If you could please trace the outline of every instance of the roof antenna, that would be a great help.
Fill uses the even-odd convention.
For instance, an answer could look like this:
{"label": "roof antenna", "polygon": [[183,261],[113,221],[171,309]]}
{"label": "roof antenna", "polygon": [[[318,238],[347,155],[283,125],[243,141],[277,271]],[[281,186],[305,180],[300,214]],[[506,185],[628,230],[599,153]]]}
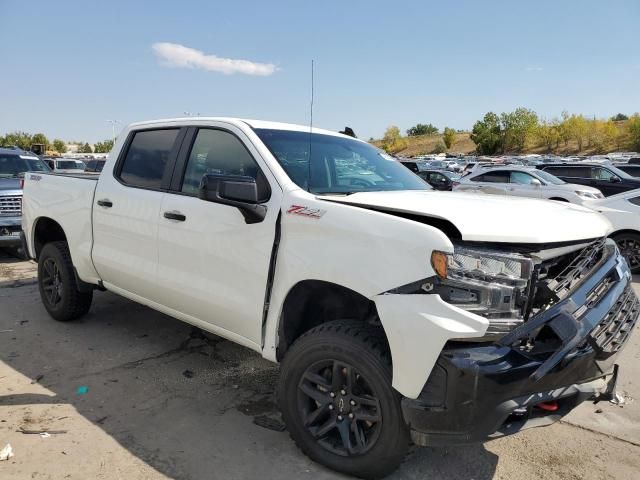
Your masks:
{"label": "roof antenna", "polygon": [[311,157],[312,139],[313,117],[314,93],[314,61],[312,58],[311,63],[311,88],[310,111],[310,116],[309,139],[309,147],[308,166],[308,170],[307,189],[310,193],[311,175]]}

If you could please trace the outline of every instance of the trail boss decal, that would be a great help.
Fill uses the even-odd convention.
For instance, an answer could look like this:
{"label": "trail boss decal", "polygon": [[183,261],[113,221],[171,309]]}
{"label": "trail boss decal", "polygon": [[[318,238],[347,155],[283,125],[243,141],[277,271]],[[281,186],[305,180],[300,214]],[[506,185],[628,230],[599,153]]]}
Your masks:
{"label": "trail boss decal", "polygon": [[326,212],[326,210],[311,208],[305,206],[297,205],[291,205],[287,210],[286,214],[290,214],[303,216],[316,219],[320,219]]}

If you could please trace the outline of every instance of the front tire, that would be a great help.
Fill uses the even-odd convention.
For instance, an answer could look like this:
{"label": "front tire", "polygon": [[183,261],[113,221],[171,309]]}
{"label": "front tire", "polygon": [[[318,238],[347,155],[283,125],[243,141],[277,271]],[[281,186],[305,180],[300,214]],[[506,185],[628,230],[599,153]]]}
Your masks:
{"label": "front tire", "polygon": [[87,313],[91,305],[93,295],[93,291],[81,292],[78,288],[76,277],[67,243],[63,241],[57,241],[46,244],[39,255],[38,264],[38,283],[41,298],[46,310],[57,321],[70,321],[81,317]]}
{"label": "front tire", "polygon": [[283,416],[291,436],[302,451],[313,460],[337,471],[368,479],[384,477],[396,469],[406,455],[410,442],[408,428],[403,418],[400,402],[401,397],[391,386],[391,364],[384,336],[380,330],[360,322],[340,320],[323,324],[305,333],[291,347],[282,363],[278,392],[278,397]]}
{"label": "front tire", "polygon": [[630,232],[626,232],[611,236],[616,243],[621,253],[624,257],[629,265],[631,272],[635,274],[640,273],[640,234]]}

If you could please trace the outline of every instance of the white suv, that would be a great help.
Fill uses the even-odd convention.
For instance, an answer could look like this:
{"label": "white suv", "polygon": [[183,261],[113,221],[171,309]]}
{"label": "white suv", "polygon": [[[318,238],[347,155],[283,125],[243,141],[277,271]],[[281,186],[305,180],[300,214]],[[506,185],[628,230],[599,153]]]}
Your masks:
{"label": "white suv", "polygon": [[567,183],[551,174],[543,171],[525,167],[503,167],[501,168],[482,169],[465,177],[453,185],[453,191],[460,191],[504,195],[520,196],[562,201],[581,204],[588,200],[604,198],[602,193],[596,188],[580,185]]}

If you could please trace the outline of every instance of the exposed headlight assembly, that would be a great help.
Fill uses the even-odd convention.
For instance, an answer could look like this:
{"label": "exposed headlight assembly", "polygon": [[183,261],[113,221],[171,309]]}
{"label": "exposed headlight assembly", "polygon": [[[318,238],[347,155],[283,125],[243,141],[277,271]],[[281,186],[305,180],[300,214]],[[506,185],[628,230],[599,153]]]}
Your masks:
{"label": "exposed headlight assembly", "polygon": [[524,322],[524,315],[533,267],[533,261],[523,255],[483,250],[479,250],[456,246],[453,254],[437,251],[432,254],[431,261],[438,279],[433,289],[446,302],[489,319],[489,325],[486,335],[491,337],[505,334]]}
{"label": "exposed headlight assembly", "polygon": [[599,193],[594,193],[589,191],[585,191],[579,190],[574,192],[579,196],[583,198],[590,199],[599,199],[604,198],[603,194]]}

